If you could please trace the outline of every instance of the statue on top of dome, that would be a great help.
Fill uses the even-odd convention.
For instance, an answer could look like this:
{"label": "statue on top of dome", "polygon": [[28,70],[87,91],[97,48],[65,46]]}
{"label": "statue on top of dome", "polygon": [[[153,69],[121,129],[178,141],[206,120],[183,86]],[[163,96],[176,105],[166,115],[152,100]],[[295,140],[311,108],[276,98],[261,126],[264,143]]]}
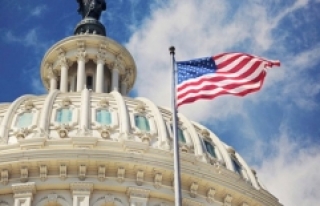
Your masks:
{"label": "statue on top of dome", "polygon": [[87,17],[89,17],[99,20],[101,15],[102,11],[105,11],[107,6],[105,0],[77,0],[77,1],[79,5],[78,11],[82,16],[83,19]]}

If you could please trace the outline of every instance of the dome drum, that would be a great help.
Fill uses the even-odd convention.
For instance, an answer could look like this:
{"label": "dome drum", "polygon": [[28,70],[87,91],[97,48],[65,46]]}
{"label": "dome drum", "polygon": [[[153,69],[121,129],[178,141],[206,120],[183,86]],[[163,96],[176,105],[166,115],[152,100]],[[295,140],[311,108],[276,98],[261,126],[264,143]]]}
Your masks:
{"label": "dome drum", "polygon": [[46,88],[51,90],[58,89],[64,92],[76,91],[80,92],[85,87],[99,93],[109,92],[116,89],[124,95],[128,93],[133,86],[136,76],[136,67],[133,59],[129,52],[123,47],[112,40],[106,37],[94,35],[79,35],[64,39],[50,48],[43,59],[41,66],[41,78]]}
{"label": "dome drum", "polygon": [[[60,190],[70,188],[70,184],[77,182],[94,182],[94,189],[106,187],[105,182],[114,186],[109,191],[115,194],[121,190],[128,190],[131,186],[152,191],[151,196],[172,202],[172,180],[173,176],[171,120],[170,111],[156,106],[150,101],[144,98],[131,99],[122,96],[117,90],[107,94],[96,93],[84,88],[81,93],[75,92],[66,93],[56,90],[52,91],[46,96],[23,96],[10,105],[0,105],[0,108],[6,108],[6,112],[0,114],[1,121],[0,134],[2,141],[0,148],[0,160],[1,182],[5,187],[9,187],[8,183],[35,182],[39,191],[47,181],[57,181],[59,184],[50,188]],[[220,141],[215,135],[202,125],[190,121],[179,113],[180,142],[183,191],[184,197],[191,197],[183,201],[190,201],[194,204],[206,205],[210,202],[224,202],[227,195],[232,195],[232,202],[240,202],[244,200],[251,205],[263,203],[263,205],[273,205],[265,202],[273,202],[272,196],[267,193],[263,193],[264,199],[252,199],[247,196],[242,196],[240,190],[246,190],[253,194],[263,191],[254,174],[238,153]],[[25,159],[25,161],[13,163],[12,159]],[[238,165],[237,169],[233,166],[235,160]],[[1,129],[7,127],[13,128],[9,130]],[[206,181],[200,180],[205,176]]]}

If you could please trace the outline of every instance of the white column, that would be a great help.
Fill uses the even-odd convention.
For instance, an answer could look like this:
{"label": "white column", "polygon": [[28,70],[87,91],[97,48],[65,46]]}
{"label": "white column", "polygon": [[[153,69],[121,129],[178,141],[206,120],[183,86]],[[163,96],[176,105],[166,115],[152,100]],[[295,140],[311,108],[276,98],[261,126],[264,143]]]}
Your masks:
{"label": "white column", "polygon": [[35,184],[34,182],[30,182],[28,183],[20,184],[16,184],[12,185],[12,189],[14,194],[14,206],[31,206],[33,195],[35,192]]}
{"label": "white column", "polygon": [[56,77],[53,75],[51,75],[50,78],[50,91],[52,91],[56,89],[57,89],[57,77]]}
{"label": "white column", "polygon": [[104,91],[104,58],[98,56],[97,63],[96,80],[96,88],[95,88],[97,93],[103,93]]}
{"label": "white column", "polygon": [[84,88],[85,82],[85,54],[86,56],[85,52],[79,52],[78,55],[78,59],[77,64],[78,62],[77,75],[77,92],[79,92]]}
{"label": "white column", "polygon": [[48,74],[49,72],[48,77],[48,78],[50,82],[50,87],[49,91],[53,91],[53,90],[57,89],[57,78],[53,70],[53,68],[52,64],[47,64]]}
{"label": "white column", "polygon": [[115,90],[118,91],[119,89],[119,70],[117,68],[113,68],[112,71],[112,80],[111,80],[112,82],[111,91]]}
{"label": "white column", "polygon": [[65,62],[65,64],[62,64],[61,67],[60,85],[60,88],[61,92],[67,92],[68,90],[68,66]]}
{"label": "white column", "polygon": [[122,81],[121,84],[121,93],[124,97],[127,93],[127,83],[124,81]]}

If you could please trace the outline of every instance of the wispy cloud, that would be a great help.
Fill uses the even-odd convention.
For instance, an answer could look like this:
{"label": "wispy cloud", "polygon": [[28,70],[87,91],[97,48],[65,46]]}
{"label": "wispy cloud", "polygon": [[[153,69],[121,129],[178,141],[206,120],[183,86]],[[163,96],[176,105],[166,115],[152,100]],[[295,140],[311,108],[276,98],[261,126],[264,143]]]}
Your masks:
{"label": "wispy cloud", "polygon": [[44,50],[48,47],[48,43],[40,40],[38,35],[39,33],[36,28],[32,28],[34,29],[30,29],[24,36],[19,36],[12,33],[14,32],[8,31],[6,32],[4,38],[4,40],[8,43],[17,43],[22,45],[26,47],[32,47],[37,51],[41,50],[42,51],[46,51]]}
{"label": "wispy cloud", "polygon": [[[276,137],[265,134],[265,137],[256,137],[260,134],[254,126],[256,115],[273,111],[263,111],[259,114],[255,114],[261,104],[269,103],[281,107],[281,112],[286,113],[286,107],[293,106],[303,110],[313,108],[319,104],[315,98],[319,93],[320,85],[316,74],[312,80],[305,72],[311,72],[312,66],[320,65],[319,52],[319,45],[314,44],[306,50],[298,50],[292,51],[291,45],[284,41],[284,36],[289,35],[292,42],[292,35],[282,26],[283,22],[300,10],[308,7],[310,0],[297,0],[283,8],[273,12],[272,7],[263,1],[248,1],[244,4],[237,4],[233,1],[213,0],[202,1],[187,0],[182,3],[177,0],[172,0],[166,4],[162,4],[153,10],[151,16],[142,23],[132,35],[126,46],[133,54],[137,64],[139,73],[135,89],[138,95],[149,98],[158,105],[170,107],[171,69],[168,47],[174,45],[177,49],[176,59],[182,60],[205,56],[232,50],[242,51],[259,55],[277,56],[282,62],[281,68],[276,68],[269,71],[264,87],[260,92],[241,98],[227,96],[218,98],[213,101],[201,101],[181,107],[180,111],[190,119],[212,125],[216,122],[237,118],[242,120],[243,129],[237,130],[239,138],[248,140],[246,157],[253,162],[258,159],[260,163],[267,152],[276,152],[277,156],[273,156],[266,160],[260,169],[261,173],[267,173],[267,177],[263,178],[270,188],[269,182],[272,177],[273,170],[264,165],[279,164],[275,171],[274,188],[278,179],[283,177],[283,181],[292,187],[300,182],[289,183],[285,175],[291,171],[285,167],[296,169],[302,184],[302,178],[307,176],[316,174],[305,172],[303,168],[299,168],[300,158],[308,158],[308,163],[303,164],[308,168],[318,160],[319,152],[314,159],[310,153],[298,147],[299,143],[289,142],[289,148],[284,145],[288,142],[281,142],[286,151],[276,147],[264,149],[265,142]],[[271,190],[287,205],[309,205],[307,204],[298,204],[288,200],[290,196],[281,194],[281,190]],[[296,163],[284,156],[292,154],[298,159]],[[307,194],[303,194],[296,196],[302,199],[314,197]],[[279,121],[286,121],[285,117],[278,115]],[[303,184],[303,189],[308,192],[307,184]],[[276,141],[285,141],[284,137],[282,137]],[[276,34],[281,30],[283,32],[281,36]],[[284,164],[288,159],[292,164]],[[278,160],[283,162],[277,162],[276,157],[283,158]],[[306,199],[300,203],[309,203]],[[298,149],[298,154],[294,154],[295,149]],[[304,21],[303,17],[298,21]],[[231,131],[233,126],[229,126]],[[315,148],[310,148],[315,152]],[[313,188],[315,184],[311,183]]]}
{"label": "wispy cloud", "polygon": [[270,143],[264,146],[270,148],[275,152],[270,156],[265,158],[261,166],[257,167],[258,176],[263,182],[267,183],[267,189],[274,194],[277,194],[277,196],[284,205],[315,205],[319,204],[320,194],[318,191],[318,186],[320,183],[319,169],[320,171],[320,147],[308,141],[309,137],[304,138],[306,141],[302,143],[294,141],[295,137],[287,128],[282,128],[280,132],[279,138],[275,139]]}
{"label": "wispy cloud", "polygon": [[47,8],[47,6],[45,5],[40,5],[38,6],[37,6],[31,10],[31,15],[34,16],[40,16]]}

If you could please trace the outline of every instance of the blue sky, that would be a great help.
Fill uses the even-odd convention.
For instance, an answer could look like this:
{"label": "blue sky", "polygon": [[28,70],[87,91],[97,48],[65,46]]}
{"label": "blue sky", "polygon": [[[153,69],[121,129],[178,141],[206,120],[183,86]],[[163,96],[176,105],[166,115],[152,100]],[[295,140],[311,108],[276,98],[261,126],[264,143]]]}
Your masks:
{"label": "blue sky", "polygon": [[[176,59],[181,60],[213,55],[221,52],[236,51],[250,53],[272,59],[280,59],[282,67],[269,70],[264,86],[261,91],[242,98],[230,96],[219,97],[212,101],[201,101],[182,107],[180,112],[192,120],[200,122],[208,127],[225,142],[235,148],[258,172],[258,176],[270,191],[286,206],[318,205],[320,198],[318,187],[320,183],[320,115],[320,0],[244,0],[240,1],[228,0],[170,0],[109,0],[107,12],[103,13],[101,20],[107,27],[107,36],[125,45],[134,57],[138,68],[138,79],[130,96],[135,97],[147,97],[159,106],[170,107],[169,93],[170,89],[170,60],[168,47],[172,45],[176,46]],[[39,66],[45,51],[56,42],[72,34],[75,26],[81,19],[76,11],[77,7],[76,1],[57,0],[53,1],[34,0],[30,1],[20,0],[13,1],[5,0],[0,5],[0,72],[0,87],[4,89],[0,96],[0,102],[11,102],[23,94],[46,94],[39,77]]]}

